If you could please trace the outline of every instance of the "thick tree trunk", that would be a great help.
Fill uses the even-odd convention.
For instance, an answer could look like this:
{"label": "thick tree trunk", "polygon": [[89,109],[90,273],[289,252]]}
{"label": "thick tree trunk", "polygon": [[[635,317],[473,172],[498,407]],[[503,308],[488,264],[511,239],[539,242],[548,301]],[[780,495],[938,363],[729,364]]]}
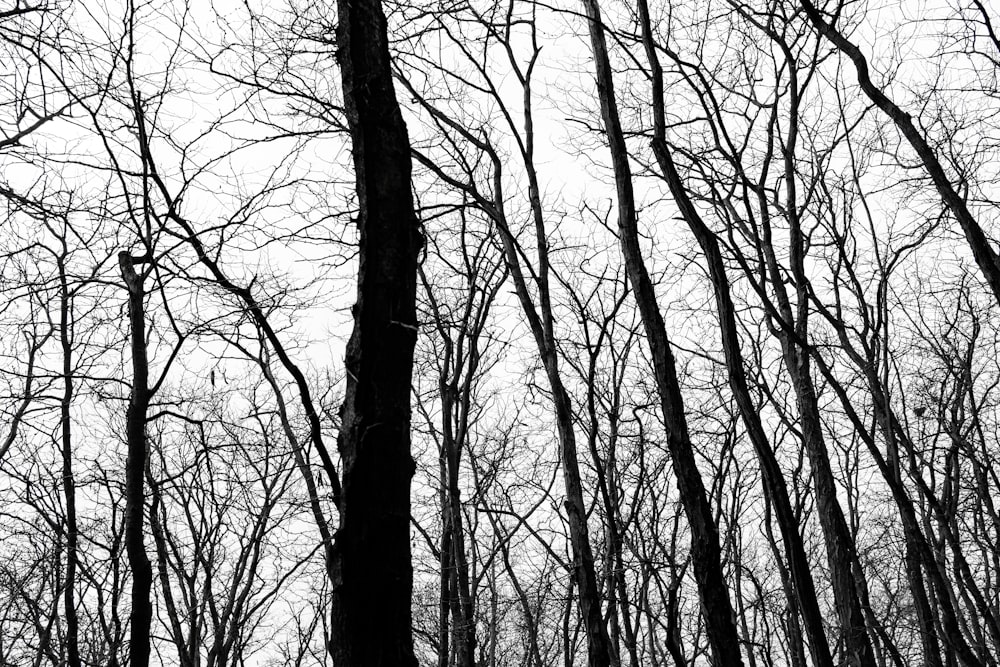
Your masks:
{"label": "thick tree trunk", "polygon": [[131,573],[131,598],[129,660],[130,667],[145,667],[149,664],[150,650],[150,636],[153,610],[151,601],[152,569],[144,544],[144,480],[146,464],[146,423],[150,397],[148,382],[148,362],[144,322],[144,299],[143,274],[135,272],[135,264],[144,261],[133,257],[126,251],[119,254],[119,265],[128,293],[130,328],[130,343],[133,372],[132,390],[126,418],[127,458],[125,472],[125,546]]}
{"label": "thick tree trunk", "polygon": [[628,277],[633,289],[651,351],[664,420],[668,430],[667,440],[682,501],[691,531],[691,552],[707,634],[715,664],[722,666],[742,665],[740,645],[731,602],[722,568],[718,530],[695,458],[687,427],[681,392],[665,326],[639,246],[636,213],[626,146],[618,115],[610,66],[599,7],[596,0],[583,0],[597,71],[597,83],[604,123],[611,150],[618,196],[619,234]]}
{"label": "thick tree trunk", "polygon": [[410,453],[410,402],[413,353],[417,332],[415,305],[418,255],[423,239],[412,202],[410,146],[393,87],[384,15],[379,0],[340,0],[337,40],[347,118],[351,130],[359,207],[360,254],[354,329],[347,348],[347,388],[341,412],[342,424],[338,442],[343,468],[339,527],[331,554],[332,600],[330,651],[337,667],[415,666],[411,625],[412,568],[410,554],[410,481],[415,468]]}

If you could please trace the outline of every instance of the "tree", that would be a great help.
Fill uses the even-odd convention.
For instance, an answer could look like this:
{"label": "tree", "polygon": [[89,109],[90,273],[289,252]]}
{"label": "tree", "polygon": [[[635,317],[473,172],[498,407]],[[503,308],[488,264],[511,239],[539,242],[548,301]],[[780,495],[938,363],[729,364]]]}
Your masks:
{"label": "tree", "polygon": [[331,650],[335,665],[414,666],[411,621],[412,570],[409,537],[410,479],[415,469],[410,453],[410,391],[417,328],[416,305],[417,262],[423,239],[411,198],[409,139],[394,93],[385,18],[379,0],[340,1],[337,38],[346,112],[351,132],[358,201],[359,257],[357,302],[354,307],[355,325],[347,351],[347,381],[338,444],[343,464],[340,521],[332,553],[333,598]]}
{"label": "tree", "polygon": [[584,4],[596,67],[598,94],[612,155],[618,199],[618,215],[619,235],[626,268],[642,318],[653,358],[653,365],[663,413],[668,431],[668,444],[677,477],[681,498],[692,533],[692,556],[710,643],[716,665],[743,665],[733,611],[722,568],[717,525],[693,453],[675,364],[662,315],[639,246],[637,219],[626,145],[619,118],[600,10],[596,0],[586,0]]}

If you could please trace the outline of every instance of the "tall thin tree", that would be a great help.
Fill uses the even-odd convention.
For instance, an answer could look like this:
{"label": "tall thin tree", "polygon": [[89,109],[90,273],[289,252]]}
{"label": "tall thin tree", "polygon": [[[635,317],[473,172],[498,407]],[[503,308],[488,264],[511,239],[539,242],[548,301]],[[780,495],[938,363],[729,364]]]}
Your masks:
{"label": "tall thin tree", "polygon": [[148,270],[136,271],[136,266],[149,262],[148,256],[134,256],[124,250],[119,255],[119,266],[128,294],[129,333],[132,368],[132,388],[126,419],[127,459],[125,473],[126,508],[125,513],[125,545],[132,576],[129,653],[129,667],[144,667],[149,664],[153,607],[151,595],[153,576],[151,563],[145,550],[144,537],[145,498],[144,483],[146,464],[146,423],[150,401],[148,353],[145,334],[145,295],[144,280]]}
{"label": "tall thin tree", "polygon": [[644,326],[653,361],[655,377],[667,431],[667,441],[683,506],[690,526],[692,559],[708,638],[716,666],[742,666],[740,645],[732,607],[722,567],[718,528],[696,461],[685,416],[682,394],[666,328],[640,248],[636,209],[627,150],[614,93],[612,75],[600,9],[596,0],[583,0],[592,44],[602,116],[610,145],[618,197],[618,229],[626,270]]}

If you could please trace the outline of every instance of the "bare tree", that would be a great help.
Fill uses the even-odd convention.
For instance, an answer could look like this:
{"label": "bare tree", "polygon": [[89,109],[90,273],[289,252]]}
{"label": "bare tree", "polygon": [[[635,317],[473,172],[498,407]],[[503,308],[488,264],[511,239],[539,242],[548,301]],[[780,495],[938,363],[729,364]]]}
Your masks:
{"label": "bare tree", "polygon": [[627,271],[644,324],[647,340],[650,346],[663,415],[668,428],[668,443],[681,496],[692,535],[692,557],[710,644],[716,665],[743,665],[733,611],[722,567],[717,525],[695,460],[685,416],[683,399],[664,321],[639,246],[637,220],[627,149],[619,118],[601,14],[596,0],[587,0],[584,4],[596,67],[598,91],[603,119],[611,150],[617,188],[619,237]]}
{"label": "bare tree", "polygon": [[359,209],[358,226],[360,234],[358,285],[354,330],[347,351],[347,384],[338,443],[343,463],[343,490],[339,501],[340,523],[332,553],[333,599],[331,649],[335,665],[415,665],[411,625],[412,570],[409,535],[410,479],[415,469],[410,452],[410,390],[417,325],[415,310],[418,254],[424,241],[411,199],[409,140],[394,93],[385,20],[380,0],[340,1],[337,39],[347,117],[351,132]]}

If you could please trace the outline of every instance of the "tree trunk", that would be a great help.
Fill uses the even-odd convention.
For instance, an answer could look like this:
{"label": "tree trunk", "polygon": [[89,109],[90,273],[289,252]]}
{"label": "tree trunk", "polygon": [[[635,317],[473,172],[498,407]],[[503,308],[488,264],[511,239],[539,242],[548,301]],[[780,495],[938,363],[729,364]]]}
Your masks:
{"label": "tree trunk", "polygon": [[681,498],[691,531],[691,552],[707,634],[715,664],[722,666],[742,665],[740,645],[732,607],[722,567],[718,530],[695,458],[687,427],[681,392],[665,326],[639,246],[636,213],[626,146],[614,97],[612,76],[599,8],[596,0],[583,0],[597,71],[597,83],[604,123],[611,150],[618,196],[618,214],[619,234],[628,277],[633,289],[651,351],[664,420],[668,430],[667,442],[678,483]]}
{"label": "tree trunk", "polygon": [[[884,458],[878,449],[874,438],[852,406],[846,390],[837,380],[814,347],[812,353],[829,384],[837,394],[860,438],[867,446],[890,489],[896,502],[903,527],[906,551],[906,572],[914,599],[915,610],[922,631],[921,640],[925,655],[925,664],[932,666],[940,664],[939,645],[934,619],[939,619],[947,647],[946,655],[959,658],[966,667],[982,667],[982,663],[964,638],[959,620],[951,598],[953,592],[934,558],[932,548],[919,528],[917,512],[905,489],[901,475],[898,446],[904,434],[895,422],[886,394],[870,360],[853,355],[868,383],[877,425],[883,431],[888,451],[888,459]],[[921,574],[921,564],[933,587],[939,591],[940,612],[933,610]],[[840,327],[838,331],[845,349],[851,350],[844,328]]]}
{"label": "tree trunk", "polygon": [[[587,520],[587,507],[584,499],[579,467],[572,401],[561,380],[558,351],[553,329],[553,316],[548,279],[550,264],[544,217],[536,171],[533,160],[534,130],[530,105],[531,95],[530,78],[521,74],[520,79],[524,99],[525,135],[521,153],[528,180],[529,202],[534,223],[538,263],[530,276],[538,294],[539,303],[537,309],[519,259],[526,256],[507,220],[501,186],[504,164],[498,152],[449,120],[444,121],[473,144],[488,152],[494,170],[493,177],[495,187],[492,199],[487,199],[472,187],[450,178],[439,166],[416,152],[418,159],[447,183],[465,190],[490,217],[499,229],[507,266],[526,320],[531,331],[550,387],[557,428],[566,497],[565,504],[573,558],[573,573],[579,592],[580,608],[588,644],[588,667],[607,667],[613,664],[610,641],[603,614]],[[425,103],[426,108],[439,119],[448,118]]]}
{"label": "tree trunk", "polygon": [[908,114],[871,81],[867,60],[859,48],[832,24],[826,22],[812,0],[801,0],[801,4],[808,18],[819,33],[825,37],[841,52],[848,56],[854,65],[860,87],[867,97],[892,120],[916,153],[935,186],[945,205],[955,217],[964,233],[977,265],[999,304],[1000,302],[1000,257],[969,208],[965,198],[958,192],[947,175],[936,153]]}
{"label": "tree trunk", "polygon": [[144,480],[146,464],[146,423],[150,397],[148,382],[148,362],[144,323],[144,274],[136,272],[135,265],[146,259],[133,257],[126,251],[119,254],[119,265],[128,293],[131,347],[133,374],[132,390],[126,418],[127,459],[125,473],[125,541],[127,556],[132,575],[129,653],[129,667],[145,667],[149,664],[151,627],[153,610],[151,601],[152,569],[144,544]]}
{"label": "tree trunk", "polygon": [[[459,470],[461,450],[452,428],[453,400],[450,398],[443,400],[442,418],[443,424],[443,440],[445,451],[446,487],[443,511],[446,529],[451,532],[447,547],[452,551],[447,574],[450,578],[449,595],[452,609],[456,659],[456,667],[475,667],[475,629],[465,542],[465,530],[461,507],[461,491],[459,485]],[[451,394],[451,387],[446,387],[441,396]],[[446,558],[442,551],[442,561]]]}
{"label": "tree trunk", "polygon": [[73,352],[71,329],[71,297],[68,284],[65,261],[68,251],[64,238],[59,238],[62,244],[61,253],[57,258],[57,266],[59,273],[60,303],[59,336],[62,353],[64,390],[60,405],[62,473],[62,480],[66,517],[66,566],[63,596],[66,627],[66,658],[68,667],[81,667],[79,648],[79,624],[76,606],[76,576],[78,564],[78,534],[75,485],[73,462],[72,432],[70,411],[74,398],[74,390],[72,358]]}
{"label": "tree trunk", "polygon": [[[809,458],[811,479],[815,492],[817,513],[823,534],[835,604],[842,630],[847,662],[851,667],[875,667],[876,661],[861,602],[854,564],[857,558],[854,541],[838,499],[836,484],[822,427],[822,420],[807,347],[809,338],[809,282],[806,274],[805,261],[808,245],[801,227],[795,159],[799,130],[800,89],[795,57],[783,40],[775,41],[782,49],[788,64],[789,124],[782,148],[785,196],[784,211],[788,221],[789,255],[792,283],[797,301],[792,304],[778,261],[772,238],[770,205],[761,187],[757,189],[762,229],[761,250],[777,304],[768,309],[779,323],[776,331],[782,350],[782,357],[795,397],[803,446]],[[774,122],[769,127],[769,141],[774,141]]]}
{"label": "tree trunk", "polygon": [[410,400],[414,345],[418,334],[415,309],[417,262],[423,239],[413,206],[409,139],[394,92],[384,15],[379,0],[340,0],[337,39],[346,113],[351,132],[359,209],[360,243],[357,302],[354,308],[354,329],[346,351],[347,383],[338,442],[343,468],[340,521],[331,556],[332,600],[330,652],[337,667],[415,666],[411,625],[412,569],[410,554],[410,481],[415,468],[410,453]]}
{"label": "tree trunk", "polygon": [[730,291],[730,285],[718,240],[701,218],[686,191],[666,143],[662,72],[652,39],[647,0],[638,0],[644,43],[652,71],[654,129],[653,150],[664,177],[685,221],[705,254],[716,302],[729,384],[759,461],[766,496],[776,515],[796,599],[788,605],[802,614],[814,663],[820,667],[833,667],[833,661],[823,626],[823,620],[808,560],[782,472],[768,440],[760,417],[751,397],[744,369],[744,360],[739,341],[735,310]]}

